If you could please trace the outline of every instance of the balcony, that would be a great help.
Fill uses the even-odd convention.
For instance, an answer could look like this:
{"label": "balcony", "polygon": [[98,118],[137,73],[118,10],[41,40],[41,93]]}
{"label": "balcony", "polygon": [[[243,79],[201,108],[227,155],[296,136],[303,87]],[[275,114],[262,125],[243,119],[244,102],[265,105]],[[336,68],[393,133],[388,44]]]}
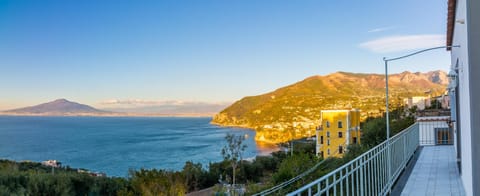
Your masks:
{"label": "balcony", "polygon": [[[289,196],[299,195],[390,195],[465,195],[456,163],[455,150],[453,145],[449,145],[453,138],[453,131],[448,128],[447,120],[443,121],[437,118],[433,121],[423,118],[423,119],[391,138],[389,142],[386,141],[371,149],[357,158],[299,189],[288,194]],[[411,173],[405,171],[409,165],[414,165]],[[419,159],[412,158],[417,156]],[[402,180],[398,180],[401,176]]]}
{"label": "balcony", "polygon": [[410,196],[411,195],[465,195],[456,162],[454,145],[438,145],[436,146],[425,146],[421,151],[419,159],[418,159],[412,172],[409,177],[407,182],[400,195]]}

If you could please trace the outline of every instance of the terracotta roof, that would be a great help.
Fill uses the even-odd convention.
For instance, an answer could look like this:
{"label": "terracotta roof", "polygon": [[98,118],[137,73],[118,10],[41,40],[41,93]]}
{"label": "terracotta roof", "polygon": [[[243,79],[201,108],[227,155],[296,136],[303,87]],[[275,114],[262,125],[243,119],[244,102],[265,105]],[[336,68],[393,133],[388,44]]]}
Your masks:
{"label": "terracotta roof", "polygon": [[[456,0],[448,0],[448,9],[447,28],[447,33],[446,42],[446,46],[451,46],[453,41],[453,35],[455,20],[456,2]],[[447,48],[447,50],[451,50],[451,48]]]}

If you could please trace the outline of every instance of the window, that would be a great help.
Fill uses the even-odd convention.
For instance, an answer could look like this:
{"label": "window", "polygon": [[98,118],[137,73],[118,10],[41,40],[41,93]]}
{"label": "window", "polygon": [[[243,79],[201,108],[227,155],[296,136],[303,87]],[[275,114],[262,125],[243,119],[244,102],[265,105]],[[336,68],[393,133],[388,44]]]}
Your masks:
{"label": "window", "polygon": [[320,136],[320,144],[323,144],[323,136]]}
{"label": "window", "polygon": [[327,155],[330,155],[330,149],[327,149]]}
{"label": "window", "polygon": [[329,128],[330,126],[330,122],[328,121],[326,121],[326,127]]}
{"label": "window", "polygon": [[338,132],[338,138],[342,138],[343,137],[343,133],[342,132]]}
{"label": "window", "polygon": [[320,155],[323,159],[324,157],[324,152],[322,151],[321,150]]}
{"label": "window", "polygon": [[327,139],[327,145],[330,145],[330,139]]}
{"label": "window", "polygon": [[327,133],[327,137],[330,137],[330,132],[329,131],[325,132]]}
{"label": "window", "polygon": [[342,128],[343,127],[342,122],[343,121],[338,121],[338,128]]}
{"label": "window", "polygon": [[343,147],[340,145],[338,149],[339,154],[342,154],[343,152]]}
{"label": "window", "polygon": [[353,137],[353,143],[356,144],[357,144],[357,137]]}

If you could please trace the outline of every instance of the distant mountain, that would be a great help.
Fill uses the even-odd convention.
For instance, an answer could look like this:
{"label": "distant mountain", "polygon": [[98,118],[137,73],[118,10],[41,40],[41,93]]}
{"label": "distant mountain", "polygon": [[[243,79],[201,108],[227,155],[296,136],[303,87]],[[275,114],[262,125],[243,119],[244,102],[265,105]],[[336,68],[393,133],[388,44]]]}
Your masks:
{"label": "distant mountain", "polygon": [[69,101],[65,99],[57,99],[57,100],[50,102],[28,107],[10,110],[2,112],[2,114],[23,115],[104,115],[113,114],[112,112],[100,110],[94,108],[90,106]]}
{"label": "distant mountain", "polygon": [[[336,109],[357,108],[361,109],[362,120],[370,116],[381,116],[385,109],[385,76],[380,74],[365,74],[342,72],[338,72],[324,76],[313,76],[296,83],[262,95],[245,97],[220,112],[213,118],[212,123],[224,126],[234,126],[251,128],[256,130],[256,140],[274,143],[283,142],[295,138],[310,136],[315,133],[315,126],[319,126],[320,110],[327,109]],[[403,98],[414,96],[431,96],[443,94],[448,82],[445,71],[433,71],[426,73],[415,73],[407,72],[389,75],[390,100],[393,107],[403,104]]]}

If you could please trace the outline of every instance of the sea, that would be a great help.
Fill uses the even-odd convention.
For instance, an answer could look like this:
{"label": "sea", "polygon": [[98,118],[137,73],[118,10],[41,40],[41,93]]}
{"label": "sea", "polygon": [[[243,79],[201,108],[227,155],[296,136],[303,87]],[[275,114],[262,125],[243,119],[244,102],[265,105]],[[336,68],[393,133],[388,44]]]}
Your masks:
{"label": "sea", "polygon": [[254,142],[255,132],[249,129],[221,127],[210,124],[211,118],[157,117],[51,117],[29,116],[0,116],[0,159],[6,159],[20,161],[32,161],[39,162],[47,160],[56,160],[73,168],[83,168],[95,172],[105,172],[108,176],[127,177],[129,169],[152,169],[181,170],[187,160],[196,163],[200,163],[206,168],[210,162],[222,161],[221,150],[226,144],[225,137],[228,132],[247,138],[244,142],[247,146],[243,156],[247,160],[259,155],[267,155],[273,151],[280,150],[277,146]]}

